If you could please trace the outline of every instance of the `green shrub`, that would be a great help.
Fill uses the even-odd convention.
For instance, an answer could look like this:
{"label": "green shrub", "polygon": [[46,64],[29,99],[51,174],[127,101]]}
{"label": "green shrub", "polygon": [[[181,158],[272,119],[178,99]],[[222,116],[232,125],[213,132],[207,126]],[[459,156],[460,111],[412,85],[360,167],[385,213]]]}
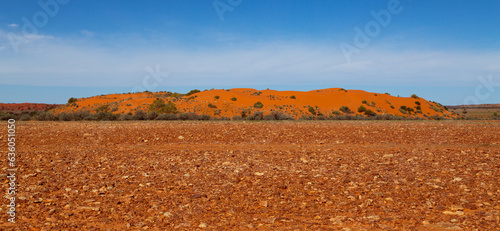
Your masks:
{"label": "green shrub", "polygon": [[308,110],[309,112],[314,115],[318,115],[317,114],[314,107],[310,106],[309,105]]}
{"label": "green shrub", "polygon": [[153,111],[159,114],[164,114],[166,113],[173,114],[177,113],[177,109],[174,103],[170,102],[169,101],[166,105],[165,102],[163,100],[157,99],[151,104],[149,108],[149,112],[153,112]]}
{"label": "green shrub", "polygon": [[422,104],[418,101],[415,101],[416,106],[417,105],[421,105]]}
{"label": "green shrub", "polygon": [[256,112],[246,118],[248,120],[262,120],[264,118],[263,113],[264,112]]}
{"label": "green shrub", "polygon": [[232,97],[231,100],[233,101],[237,101],[237,98],[236,97]]}
{"label": "green shrub", "polygon": [[364,104],[368,104],[366,100],[362,100],[363,105]]}
{"label": "green shrub", "polygon": [[362,113],[368,110],[362,105],[358,108],[358,112],[361,113]]}
{"label": "green shrub", "polygon": [[144,111],[140,110],[136,111],[132,118],[134,119],[132,120],[145,120],[147,119],[147,115]]}
{"label": "green shrub", "polygon": [[109,105],[105,104],[106,105],[103,105],[97,108],[96,111],[97,113],[102,112],[106,113],[109,112]]}
{"label": "green shrub", "polygon": [[156,111],[152,111],[148,114],[147,119],[150,120],[155,120],[159,115]]}
{"label": "green shrub", "polygon": [[256,108],[263,108],[264,105],[259,101],[257,102],[253,105],[255,109]]}
{"label": "green shrub", "polygon": [[199,93],[201,91],[197,89],[193,89],[195,90],[192,90],[185,95],[188,96],[192,95],[196,93]]}
{"label": "green shrub", "polygon": [[211,103],[209,103],[208,106],[210,108],[217,108],[217,106]]}
{"label": "green shrub", "polygon": [[389,106],[393,109],[395,109],[395,107],[393,105]]}
{"label": "green shrub", "polygon": [[296,99],[296,97],[297,96],[293,95],[289,97],[292,99]]}
{"label": "green shrub", "polygon": [[352,112],[349,108],[348,106],[342,106],[338,109],[341,111],[347,114],[353,113]]}
{"label": "green shrub", "polygon": [[404,114],[408,114],[408,111],[406,109],[400,108],[399,111]]}
{"label": "green shrub", "polygon": [[366,110],[365,112],[364,110],[364,114],[368,116],[375,116],[376,114],[376,113],[370,110]]}
{"label": "green shrub", "polygon": [[266,120],[293,120],[293,117],[289,116],[291,115],[284,114],[280,112],[276,111],[274,111],[269,114],[264,116],[263,119]]}
{"label": "green shrub", "polygon": [[27,121],[31,120],[30,116],[28,115],[22,115],[19,119],[19,121]]}
{"label": "green shrub", "polygon": [[64,121],[69,121],[74,120],[74,115],[71,113],[62,112],[61,114],[60,112],[59,116],[58,114],[59,120]]}
{"label": "green shrub", "polygon": [[341,112],[339,111],[333,111],[332,114],[336,116],[341,115]]}
{"label": "green shrub", "polygon": [[419,98],[416,94],[412,94],[411,97],[412,98],[419,99]]}
{"label": "green shrub", "polygon": [[217,100],[221,97],[219,96],[216,96],[214,97],[216,101]]}
{"label": "green shrub", "polygon": [[67,104],[70,105],[77,102],[77,99],[72,97],[68,100]]}
{"label": "green shrub", "polygon": [[122,114],[119,118],[119,120],[125,121],[129,120],[133,120],[133,116],[131,114],[127,113],[128,114]]}

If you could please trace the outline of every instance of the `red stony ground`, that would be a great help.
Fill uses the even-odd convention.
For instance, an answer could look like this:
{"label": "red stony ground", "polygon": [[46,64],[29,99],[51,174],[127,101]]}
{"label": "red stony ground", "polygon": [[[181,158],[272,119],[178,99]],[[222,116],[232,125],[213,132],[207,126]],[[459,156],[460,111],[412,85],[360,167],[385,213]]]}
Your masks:
{"label": "red stony ground", "polygon": [[[492,121],[419,121],[263,122],[259,123],[231,122],[147,122],[18,122],[18,168],[17,219],[14,225],[7,222],[6,206],[8,199],[2,199],[0,230],[273,230],[500,230],[500,123]],[[6,125],[3,121],[2,139],[2,180],[6,182]]]}

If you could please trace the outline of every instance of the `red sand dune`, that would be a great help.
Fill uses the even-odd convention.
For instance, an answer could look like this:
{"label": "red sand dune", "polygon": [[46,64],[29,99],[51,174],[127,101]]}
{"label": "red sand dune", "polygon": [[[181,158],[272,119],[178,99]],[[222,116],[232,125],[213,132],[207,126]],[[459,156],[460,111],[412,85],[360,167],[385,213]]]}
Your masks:
{"label": "red sand dune", "polygon": [[[197,114],[205,114],[216,117],[240,115],[245,109],[251,113],[261,111],[267,114],[273,111],[279,111],[298,118],[304,115],[311,115],[308,109],[312,107],[319,113],[328,116],[343,106],[347,106],[355,114],[359,114],[358,109],[361,105],[378,114],[387,114],[403,116],[407,116],[399,110],[402,105],[417,110],[417,102],[420,102],[421,113],[411,115],[420,117],[429,116],[456,117],[440,105],[422,98],[402,97],[397,97],[387,94],[373,93],[360,90],[346,90],[339,88],[316,90],[306,92],[298,91],[257,90],[244,88],[228,89],[207,90],[189,96],[169,97],[167,93],[161,92],[154,93],[150,92],[123,94],[113,94],[79,99],[72,105],[65,105],[55,109],[56,113],[86,110],[94,113],[99,106],[108,105],[112,113],[134,113],[139,110],[147,112],[151,103],[155,100],[160,99],[166,102],[171,102],[175,104],[179,112],[193,112]],[[261,102],[264,106],[259,109],[254,107],[255,102]],[[235,101],[231,100],[236,97]]]}
{"label": "red sand dune", "polygon": [[60,106],[60,104],[53,104],[33,103],[0,103],[0,111],[10,112],[14,112],[35,111],[43,111],[41,110],[51,109]]}

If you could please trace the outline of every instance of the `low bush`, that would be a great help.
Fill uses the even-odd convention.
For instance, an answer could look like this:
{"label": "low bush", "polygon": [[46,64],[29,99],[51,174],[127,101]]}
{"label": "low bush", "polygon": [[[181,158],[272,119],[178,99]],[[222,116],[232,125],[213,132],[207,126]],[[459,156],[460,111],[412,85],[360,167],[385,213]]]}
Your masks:
{"label": "low bush", "polygon": [[201,91],[197,89],[193,89],[195,90],[192,90],[185,95],[188,96],[192,95],[196,93],[199,93]]}
{"label": "low bush", "polygon": [[368,110],[362,105],[358,108],[358,112],[361,113],[362,113]]}
{"label": "low bush", "polygon": [[246,118],[248,120],[262,120],[264,117],[263,112],[256,112]]}
{"label": "low bush", "polygon": [[156,120],[180,120],[179,115],[175,114],[159,114],[161,115],[157,115],[159,116],[154,119]]}
{"label": "low bush", "polygon": [[376,114],[376,113],[370,110],[366,110],[365,112],[364,110],[364,114],[368,116],[375,116]]}
{"label": "low bush", "polygon": [[264,105],[259,101],[257,102],[253,105],[255,109],[256,108],[263,108]]}
{"label": "low bush", "polygon": [[347,114],[353,113],[352,112],[349,108],[348,106],[343,106],[339,108],[339,110]]}
{"label": "low bush", "polygon": [[147,119],[147,115],[144,111],[140,110],[136,111],[132,118],[134,119],[132,120],[145,120]]}
{"label": "low bush", "polygon": [[314,107],[310,106],[309,105],[308,110],[311,114],[316,115],[316,112]]}

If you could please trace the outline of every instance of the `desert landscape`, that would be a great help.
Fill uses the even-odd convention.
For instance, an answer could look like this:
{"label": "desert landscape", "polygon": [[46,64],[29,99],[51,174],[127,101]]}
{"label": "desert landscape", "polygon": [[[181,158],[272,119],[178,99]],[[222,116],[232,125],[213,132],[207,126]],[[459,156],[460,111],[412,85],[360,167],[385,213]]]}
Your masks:
{"label": "desert landscape", "polygon": [[[18,150],[18,213],[16,223],[1,222],[1,230],[265,230],[498,230],[500,226],[499,137],[500,125],[498,121],[455,121],[305,121],[261,122],[239,121],[138,121],[108,122],[17,122]],[[7,220],[6,208],[1,207],[1,220]],[[2,166],[7,166],[7,160],[2,158]],[[6,121],[0,124],[5,129]]]}
{"label": "desert landscape", "polygon": [[334,230],[348,231],[395,230],[413,231],[500,230],[500,29],[500,1],[415,1],[409,0],[361,1],[254,1],[232,0],[193,1],[137,1],[129,0],[91,1],[42,0],[38,1],[3,1],[0,10],[0,175],[3,193],[0,208],[0,231],[217,230],[267,230],[271,231]]}

